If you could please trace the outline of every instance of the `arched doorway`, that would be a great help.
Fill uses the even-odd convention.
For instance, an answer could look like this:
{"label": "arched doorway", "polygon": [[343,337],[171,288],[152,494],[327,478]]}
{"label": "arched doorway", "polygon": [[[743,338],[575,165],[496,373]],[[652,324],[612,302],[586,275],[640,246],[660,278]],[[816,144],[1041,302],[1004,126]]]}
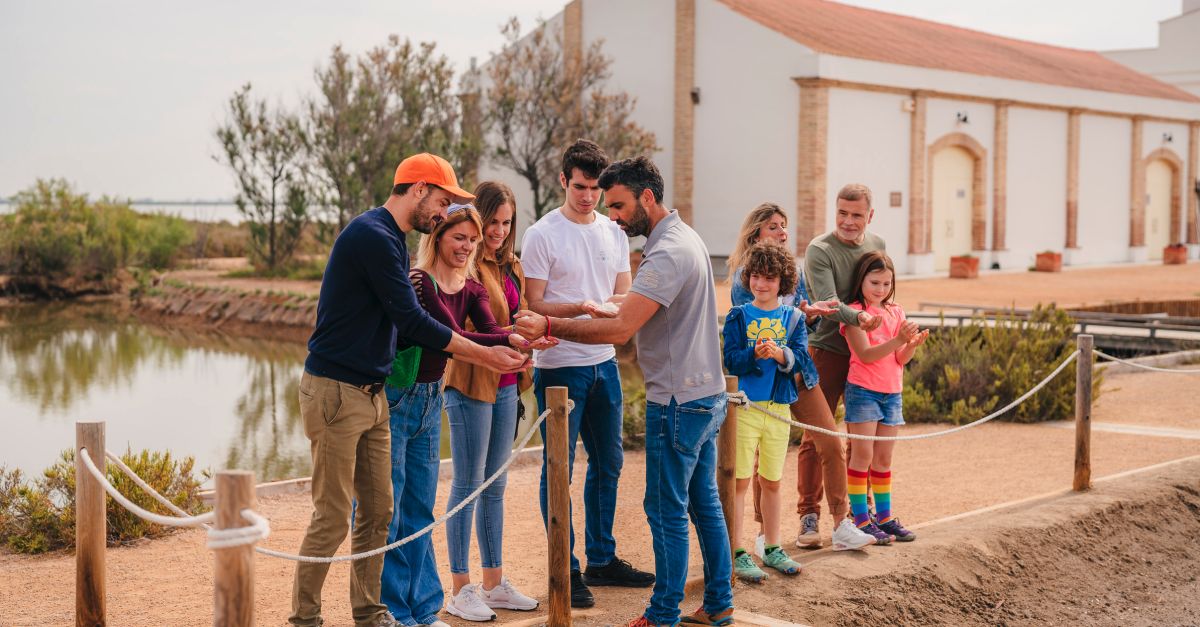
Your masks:
{"label": "arched doorway", "polygon": [[985,181],[986,151],[975,139],[963,133],[951,133],[941,138],[930,146],[928,159],[929,181],[929,221],[927,225],[927,241],[933,257],[934,270],[940,272],[949,269],[950,257],[985,249],[986,227],[985,209],[986,201]]}
{"label": "arched doorway", "polygon": [[948,270],[951,257],[970,253],[972,249],[971,233],[973,193],[972,187],[974,159],[966,150],[958,147],[950,147],[939,151],[933,157],[933,172],[931,190],[931,251],[934,256],[934,269],[939,272]]}
{"label": "arched doorway", "polygon": [[[1167,148],[1158,148],[1146,156],[1142,163],[1144,180],[1141,232],[1133,231],[1132,236],[1141,236],[1140,243],[1145,246],[1146,258],[1152,260],[1162,259],[1164,246],[1181,241],[1182,236],[1183,206],[1182,186],[1183,160],[1176,154]],[[1138,227],[1135,213],[1134,229]],[[1134,241],[1130,243],[1136,246],[1140,242]]]}

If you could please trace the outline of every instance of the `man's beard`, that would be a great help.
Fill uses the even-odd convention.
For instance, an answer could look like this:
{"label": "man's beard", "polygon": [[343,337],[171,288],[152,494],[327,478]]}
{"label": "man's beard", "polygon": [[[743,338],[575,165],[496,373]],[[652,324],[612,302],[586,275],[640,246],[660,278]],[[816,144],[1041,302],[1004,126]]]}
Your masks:
{"label": "man's beard", "polygon": [[647,236],[650,234],[650,221],[647,213],[640,200],[636,201],[636,210],[630,222],[626,222],[622,220],[616,220],[617,224],[623,227],[625,233],[628,237]]}
{"label": "man's beard", "polygon": [[413,228],[417,231],[424,234],[430,234],[434,229],[443,219],[439,212],[432,202],[432,193],[419,202],[413,214]]}

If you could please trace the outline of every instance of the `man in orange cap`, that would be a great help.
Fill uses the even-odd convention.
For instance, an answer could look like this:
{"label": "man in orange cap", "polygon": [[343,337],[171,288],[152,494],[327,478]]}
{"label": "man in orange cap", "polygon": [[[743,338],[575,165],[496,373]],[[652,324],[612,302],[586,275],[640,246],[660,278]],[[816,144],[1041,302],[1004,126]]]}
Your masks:
{"label": "man in orange cap", "polygon": [[[391,450],[387,402],[382,393],[384,379],[390,374],[398,336],[404,342],[451,354],[456,358],[507,374],[525,369],[527,356],[505,346],[481,347],[434,320],[422,309],[408,277],[410,259],[404,236],[411,230],[427,233],[444,218],[451,201],[466,202],[474,197],[460,188],[451,165],[440,157],[425,153],[407,158],[397,167],[392,193],[383,206],[369,210],[351,221],[337,238],[330,254],[319,296],[316,326],[308,344],[309,351],[299,389],[301,413],[313,456],[312,493],[314,512],[300,550],[304,556],[332,556],[348,532],[352,498],[357,500],[351,549],[355,554],[384,546],[392,516]],[[352,613],[356,626],[387,627],[399,624],[380,601],[383,555],[353,561],[351,577]],[[329,565],[300,562],[295,571],[291,625],[321,625],[321,591]]]}

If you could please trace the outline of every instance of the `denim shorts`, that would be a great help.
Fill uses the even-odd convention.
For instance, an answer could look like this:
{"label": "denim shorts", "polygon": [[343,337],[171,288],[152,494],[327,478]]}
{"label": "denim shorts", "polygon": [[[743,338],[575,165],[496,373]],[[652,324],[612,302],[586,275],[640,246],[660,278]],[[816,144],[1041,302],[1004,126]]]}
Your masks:
{"label": "denim shorts", "polygon": [[845,422],[850,423],[878,422],[890,426],[899,426],[905,424],[902,412],[902,393],[883,393],[870,390],[853,383],[847,382],[844,394],[845,416]]}

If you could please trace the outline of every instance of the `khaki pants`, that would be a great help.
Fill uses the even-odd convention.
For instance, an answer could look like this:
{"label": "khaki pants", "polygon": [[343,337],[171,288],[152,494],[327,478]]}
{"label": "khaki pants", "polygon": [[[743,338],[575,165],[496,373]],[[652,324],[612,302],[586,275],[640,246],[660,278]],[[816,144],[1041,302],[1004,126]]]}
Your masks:
{"label": "khaki pants", "polygon": [[[304,372],[299,388],[300,407],[306,435],[310,439],[313,464],[312,484],[313,514],[300,550],[301,555],[326,557],[334,555],[349,531],[352,497],[358,500],[351,545],[352,552],[362,552],[383,546],[386,542],[392,511],[390,436],[387,407],[382,393],[372,395],[358,387]],[[352,562],[350,592],[353,618],[360,625],[372,623],[388,610],[380,603],[381,577],[383,554]],[[317,625],[321,609],[321,591],[330,564],[298,562],[294,578],[291,625]]]}

